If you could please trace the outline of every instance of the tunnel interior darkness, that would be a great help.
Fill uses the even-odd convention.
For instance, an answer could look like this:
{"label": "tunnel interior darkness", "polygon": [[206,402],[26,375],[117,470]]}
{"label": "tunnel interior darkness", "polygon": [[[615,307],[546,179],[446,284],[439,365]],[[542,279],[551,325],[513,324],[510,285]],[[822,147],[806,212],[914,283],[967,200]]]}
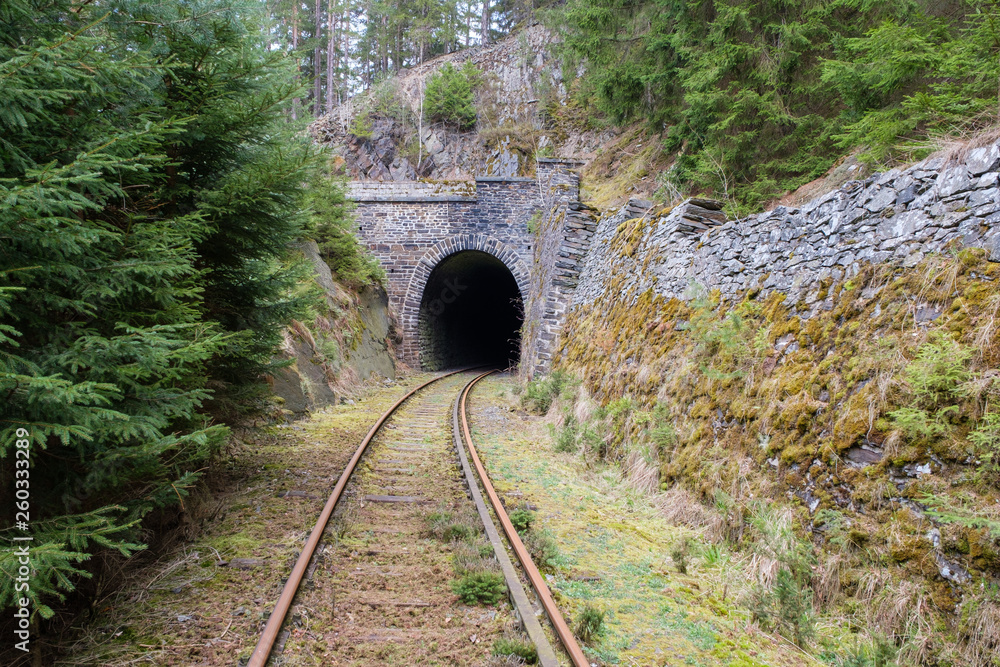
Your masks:
{"label": "tunnel interior darkness", "polygon": [[515,365],[518,361],[520,348],[520,330],[523,319],[522,299],[515,278],[503,262],[488,253],[470,250],[456,253],[445,258],[433,270],[424,289],[419,315],[420,358],[422,366],[431,370],[481,364]]}

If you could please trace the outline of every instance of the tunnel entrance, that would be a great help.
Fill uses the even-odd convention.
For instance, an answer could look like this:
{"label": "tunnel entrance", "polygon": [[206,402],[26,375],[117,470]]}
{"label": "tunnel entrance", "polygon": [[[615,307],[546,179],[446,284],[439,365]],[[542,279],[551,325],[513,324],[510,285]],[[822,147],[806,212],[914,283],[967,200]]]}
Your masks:
{"label": "tunnel entrance", "polygon": [[433,370],[463,366],[494,364],[506,367],[518,363],[520,350],[520,330],[523,319],[522,299],[515,278],[502,261],[485,252],[471,250],[458,252],[443,259],[430,274],[423,293],[419,314],[420,361],[423,367]]}

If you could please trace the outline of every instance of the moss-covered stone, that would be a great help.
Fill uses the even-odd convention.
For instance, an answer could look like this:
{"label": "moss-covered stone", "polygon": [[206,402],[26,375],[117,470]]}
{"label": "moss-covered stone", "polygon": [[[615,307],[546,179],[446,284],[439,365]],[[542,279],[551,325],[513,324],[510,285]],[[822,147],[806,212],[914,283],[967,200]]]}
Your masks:
{"label": "moss-covered stone", "polygon": [[[789,303],[784,295],[754,288],[726,302],[718,293],[692,303],[662,297],[651,290],[636,293],[623,290],[625,282],[612,280],[602,298],[569,312],[555,365],[583,379],[588,393],[602,406],[628,395],[638,410],[657,411],[676,435],[676,443],[660,451],[660,487],[681,484],[712,506],[723,489],[737,507],[759,497],[797,506],[803,534],[808,534],[812,514],[826,508],[842,512],[848,522],[839,539],[816,539],[823,551],[843,550],[842,594],[865,595],[874,569],[885,573],[884,595],[920,592],[930,603],[927,613],[942,615],[926,622],[948,627],[959,589],[942,580],[927,533],[934,524],[922,513],[920,500],[929,494],[947,498],[960,493],[972,498],[964,507],[993,508],[1000,498],[995,486],[981,484],[967,434],[1000,389],[992,379],[1000,359],[1000,265],[989,262],[981,249],[963,249],[951,254],[927,257],[917,266],[867,265],[847,281],[826,280],[816,298],[827,300],[821,308]],[[967,368],[978,389],[949,398],[949,436],[919,439],[902,433],[891,413],[915,401],[904,370],[937,331],[974,352]],[[948,558],[997,585],[1000,545],[984,530],[945,524],[941,548]],[[626,221],[615,238],[624,253],[642,247],[642,221]],[[624,431],[630,439],[648,438],[649,429],[633,428]],[[934,642],[939,655],[948,654],[949,639]]]}

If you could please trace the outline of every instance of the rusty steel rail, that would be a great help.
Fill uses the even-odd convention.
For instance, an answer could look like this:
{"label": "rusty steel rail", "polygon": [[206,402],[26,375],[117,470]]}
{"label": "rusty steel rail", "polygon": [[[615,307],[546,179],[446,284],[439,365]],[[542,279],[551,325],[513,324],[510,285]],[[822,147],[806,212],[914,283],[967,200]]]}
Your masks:
{"label": "rusty steel rail", "polygon": [[[497,529],[481,492],[476,472],[469,462],[463,442],[460,416],[461,398],[469,387],[467,384],[459,393],[454,402],[452,419],[454,445],[461,464],[469,494],[474,503],[506,582],[514,610],[530,640],[535,645],[539,667],[560,667],[559,658],[548,639],[523,586],[518,572],[508,555],[506,543]],[[470,384],[487,375],[495,371],[491,371],[471,380]]]}
{"label": "rusty steel rail", "polygon": [[259,641],[246,667],[264,667],[268,660],[285,618],[297,592],[304,575],[336,506],[357,464],[360,460],[370,442],[387,419],[408,399],[422,389],[439,380],[471,369],[462,369],[440,375],[418,386],[403,396],[378,419],[359,446],[346,467],[327,501],[313,530],[297,560],[295,565],[270,616]]}
{"label": "rusty steel rail", "polygon": [[560,613],[542,576],[533,562],[511,522],[487,475],[472,441],[467,417],[466,400],[472,388],[477,382],[495,371],[483,374],[470,381],[460,394],[457,410],[460,414],[461,430],[468,451],[483,487],[511,545],[531,583],[569,657],[575,667],[590,667],[590,663],[579,646],[572,632]]}

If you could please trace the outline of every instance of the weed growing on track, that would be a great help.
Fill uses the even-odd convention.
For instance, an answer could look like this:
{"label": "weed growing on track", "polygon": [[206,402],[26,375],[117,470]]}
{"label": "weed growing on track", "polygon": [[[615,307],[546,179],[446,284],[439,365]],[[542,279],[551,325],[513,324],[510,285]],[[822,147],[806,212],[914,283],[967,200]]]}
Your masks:
{"label": "weed growing on track", "polygon": [[525,661],[516,655],[509,654],[507,655],[491,655],[484,664],[484,667],[518,667],[525,664]]}
{"label": "weed growing on track", "polygon": [[448,510],[440,510],[431,513],[427,518],[427,530],[429,534],[443,542],[464,541],[471,541],[475,536],[477,531],[472,516],[457,516]]}
{"label": "weed growing on track", "polygon": [[489,571],[498,571],[499,566],[493,555],[493,548],[483,540],[472,542],[460,542],[453,544],[452,563],[455,574],[460,577],[470,573]]}
{"label": "weed growing on track", "polygon": [[533,644],[518,637],[505,637],[497,640],[494,644],[492,650],[492,655],[498,657],[511,656],[515,656],[521,660],[521,664],[536,664],[538,661],[537,649]]}
{"label": "weed growing on track", "polygon": [[493,605],[500,601],[505,596],[507,589],[503,576],[499,573],[491,571],[481,571],[479,572],[470,572],[451,583],[453,592],[466,604],[476,604]]}
{"label": "weed growing on track", "polygon": [[517,509],[510,513],[509,518],[516,531],[520,534],[523,534],[530,530],[535,517],[532,511],[524,509]]}
{"label": "weed growing on track", "polygon": [[548,531],[531,530],[526,536],[524,543],[537,567],[543,571],[555,572],[558,566],[560,557],[559,545]]}
{"label": "weed growing on track", "polygon": [[477,604],[493,605],[500,601],[507,592],[506,584],[493,555],[493,548],[478,533],[473,517],[469,514],[458,515],[443,509],[431,513],[427,518],[427,530],[430,535],[444,542],[452,544],[452,563],[455,574],[458,578],[451,582],[452,591],[466,604]]}
{"label": "weed growing on track", "polygon": [[357,526],[361,509],[359,503],[355,502],[342,503],[337,509],[330,524],[330,531],[337,542],[339,542],[350,536]]}

